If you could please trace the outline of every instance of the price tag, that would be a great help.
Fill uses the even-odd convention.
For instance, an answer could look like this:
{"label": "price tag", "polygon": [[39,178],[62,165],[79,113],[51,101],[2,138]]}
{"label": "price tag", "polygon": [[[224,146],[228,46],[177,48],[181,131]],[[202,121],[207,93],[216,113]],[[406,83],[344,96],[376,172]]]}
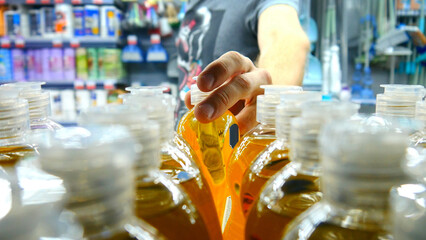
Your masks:
{"label": "price tag", "polygon": [[82,4],[82,0],[72,0],[71,3],[74,4],[79,5],[77,4]]}
{"label": "price tag", "polygon": [[41,2],[40,0],[41,4],[50,4],[50,0],[41,0]]}
{"label": "price tag", "polygon": [[26,4],[34,4],[37,2],[34,0],[26,0]]}
{"label": "price tag", "polygon": [[62,40],[60,39],[56,39],[52,40],[52,47],[57,48],[62,48],[63,44]]}
{"label": "price tag", "polygon": [[15,47],[18,48],[24,48],[25,46],[25,40],[22,38],[17,38],[15,41]]}
{"label": "price tag", "polygon": [[98,5],[103,4],[103,0],[93,0],[93,4],[100,4]]}
{"label": "price tag", "polygon": [[6,38],[2,38],[1,41],[1,48],[10,48],[11,46],[11,42],[9,38],[5,37]]}
{"label": "price tag", "polygon": [[78,39],[71,39],[70,42],[70,47],[75,48],[76,48],[80,47],[80,43]]}
{"label": "price tag", "polygon": [[0,5],[6,4],[6,0],[0,0]]}
{"label": "price tag", "polygon": [[64,3],[64,0],[55,0],[55,3]]}

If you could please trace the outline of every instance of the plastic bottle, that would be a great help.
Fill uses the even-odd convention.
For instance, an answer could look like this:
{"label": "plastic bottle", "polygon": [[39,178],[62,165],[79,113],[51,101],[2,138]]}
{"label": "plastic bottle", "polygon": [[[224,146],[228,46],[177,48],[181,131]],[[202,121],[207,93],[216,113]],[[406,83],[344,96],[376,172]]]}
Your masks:
{"label": "plastic bottle", "polygon": [[125,90],[132,92],[124,96],[123,100],[123,104],[137,107],[146,111],[149,120],[159,123],[160,127],[161,157],[162,161],[160,169],[172,178],[173,181],[184,189],[195,206],[198,210],[205,223],[208,223],[208,228],[211,239],[222,239],[222,235],[219,222],[211,192],[205,177],[201,173],[198,164],[201,164],[197,156],[185,140],[174,131],[174,118],[175,100],[172,95],[163,94],[165,87],[129,87]]}
{"label": "plastic bottle", "polygon": [[76,51],[76,64],[77,78],[81,80],[87,80],[88,78],[88,66],[87,49],[85,48],[78,48]]}
{"label": "plastic bottle", "polygon": [[337,239],[393,239],[389,232],[389,207],[388,200],[391,187],[407,180],[401,166],[405,157],[408,141],[408,137],[397,129],[393,129],[386,126],[370,125],[357,121],[332,122],[324,128],[319,138],[322,160],[323,174],[321,180],[322,200],[303,213],[288,225],[283,234],[283,239],[325,239],[332,235]]}
{"label": "plastic bottle", "polygon": [[14,48],[11,51],[13,66],[13,77],[14,81],[25,81],[25,55],[23,50]]}
{"label": "plastic bottle", "polygon": [[[130,106],[116,105],[118,106],[107,106],[100,108],[94,108],[81,114],[79,122],[84,125],[94,124],[111,125],[123,125],[127,127],[133,136],[143,148],[143,152],[138,155],[134,166],[136,173],[136,200],[135,210],[138,217],[146,221],[155,227],[169,239],[209,239],[207,229],[203,219],[200,218],[198,212],[184,191],[162,172],[158,169],[162,164],[160,156],[160,146],[159,125],[155,122],[148,120],[144,111]],[[179,177],[183,178],[187,174],[183,174]]]}
{"label": "plastic bottle", "polygon": [[[206,179],[212,193],[220,222],[223,230],[224,223],[226,223],[229,216],[225,214],[225,209],[230,209],[230,198],[226,199],[229,195],[229,190],[226,183],[226,171],[228,164],[227,160],[231,154],[234,147],[237,143],[239,139],[239,128],[236,119],[229,110],[221,116],[210,123],[205,124],[201,123],[195,118],[193,109],[184,115],[179,123],[177,132],[184,138],[195,152],[200,162],[199,164],[202,174]],[[191,86],[191,104],[195,105],[198,104],[208,96],[211,92],[201,92],[198,88],[196,84]]]}
{"label": "plastic bottle", "polygon": [[116,19],[116,8],[113,6],[102,6],[100,9],[100,27],[101,37],[107,38],[110,37],[115,37],[116,35],[117,22]]}
{"label": "plastic bottle", "polygon": [[0,87],[11,88],[16,89],[19,93],[19,97],[27,100],[29,107],[29,113],[31,132],[28,138],[29,143],[37,145],[38,143],[43,142],[43,139],[46,133],[50,131],[54,131],[62,128],[62,126],[49,118],[50,112],[50,96],[49,92],[44,91],[40,88],[45,82],[21,82],[19,83],[15,83],[5,84]]}
{"label": "plastic bottle", "polygon": [[85,34],[87,36],[99,36],[100,34],[100,22],[99,24],[100,18],[100,9],[98,6],[92,5],[87,5],[83,8],[85,8],[85,20],[84,18]]}
{"label": "plastic bottle", "polygon": [[77,37],[85,36],[85,20],[84,7],[73,7],[73,18],[74,32],[74,36]]}
{"label": "plastic bottle", "polygon": [[277,107],[276,124],[276,135],[277,139],[266,147],[257,157],[246,171],[242,181],[240,196],[242,209],[246,218],[254,201],[256,201],[264,184],[277,172],[289,162],[289,145],[290,123],[292,119],[300,116],[301,112],[301,104],[308,101],[321,101],[321,92],[291,92],[281,94],[281,104]]}
{"label": "plastic bottle", "polygon": [[387,117],[399,117],[414,118],[415,114],[416,104],[419,101],[421,101],[425,94],[424,87],[419,85],[409,85],[387,84],[379,85],[384,88],[384,94],[377,94],[376,113],[378,116]]}
{"label": "plastic bottle", "polygon": [[29,156],[35,156],[35,149],[25,142],[25,138],[26,134],[29,129],[29,118],[28,101],[24,99],[19,98],[19,91],[16,90],[9,87],[0,87],[0,125],[2,129],[0,133],[0,153],[2,157],[0,159],[0,166],[5,167],[12,167],[21,160]]}
{"label": "plastic bottle", "polygon": [[76,75],[75,56],[75,50],[72,48],[65,48],[64,51],[64,80],[67,81],[73,81],[76,79]]}
{"label": "plastic bottle", "polygon": [[73,8],[71,4],[55,4],[55,33],[64,38],[69,38],[73,37],[73,31],[74,33],[73,24]]}
{"label": "plastic bottle", "polygon": [[11,51],[8,49],[0,49],[0,82],[7,82],[12,81],[13,77],[12,72],[12,64]]}
{"label": "plastic bottle", "polygon": [[393,187],[390,193],[391,216],[392,228],[391,228],[394,239],[414,240],[423,239],[426,234],[426,229],[424,226],[426,219],[426,208],[425,204],[426,200],[426,152],[424,148],[418,149],[408,148],[407,161],[403,163],[403,169],[410,179],[407,183]]}
{"label": "plastic bottle", "polygon": [[246,239],[254,238],[265,239],[279,239],[283,230],[290,221],[305,210],[320,200],[322,195],[319,186],[319,178],[322,171],[319,162],[319,151],[317,139],[319,133],[324,124],[332,119],[341,119],[349,118],[358,112],[359,105],[351,103],[323,102],[307,102],[302,105],[302,112],[301,117],[292,119],[290,133],[290,162],[285,166],[272,178],[267,182],[259,197],[258,201],[254,203],[247,219],[246,230]]}
{"label": "plastic bottle", "polygon": [[275,131],[275,122],[276,108],[280,102],[280,93],[302,91],[302,88],[298,86],[287,86],[265,85],[260,87],[265,88],[265,95],[259,95],[257,98],[257,120],[259,124],[251,130],[245,134],[236,146],[231,156],[230,155],[227,171],[227,179],[232,201],[232,205],[230,213],[229,222],[225,228],[224,233],[224,239],[238,239],[242,237],[244,233],[245,218],[242,209],[240,195],[241,185],[245,172],[255,158],[272,142],[276,140]]}
{"label": "plastic bottle", "polygon": [[63,57],[63,50],[60,48],[52,48],[50,51],[50,65],[49,63],[50,69],[50,80],[53,81],[62,81],[64,80]]}
{"label": "plastic bottle", "polygon": [[50,61],[51,55],[51,49],[47,48],[45,48],[40,50],[40,54],[38,55],[37,62],[39,64],[38,71],[40,71],[40,76],[39,80],[44,81],[50,81],[51,79],[50,69],[51,67],[51,59]]}
{"label": "plastic bottle", "polygon": [[49,136],[47,145],[40,147],[40,161],[43,169],[62,178],[68,194],[66,207],[75,214],[83,229],[85,239],[162,239],[154,228],[136,218],[132,212],[134,193],[134,175],[132,171],[133,161],[135,157],[135,151],[138,145],[133,142],[125,128],[117,126],[111,127],[98,127],[86,128],[65,128]]}
{"label": "plastic bottle", "polygon": [[351,87],[352,89],[351,94],[352,92],[352,97],[355,99],[360,99],[361,97],[362,86],[361,85],[362,73],[361,71],[362,67],[361,63],[357,63],[355,67],[355,71],[353,74],[352,78],[352,82],[353,82]]}
{"label": "plastic bottle", "polygon": [[89,48],[85,51],[87,51],[87,57],[88,75],[88,80],[98,80],[99,78],[99,71],[98,67],[99,67],[98,53],[98,49],[94,48]]}

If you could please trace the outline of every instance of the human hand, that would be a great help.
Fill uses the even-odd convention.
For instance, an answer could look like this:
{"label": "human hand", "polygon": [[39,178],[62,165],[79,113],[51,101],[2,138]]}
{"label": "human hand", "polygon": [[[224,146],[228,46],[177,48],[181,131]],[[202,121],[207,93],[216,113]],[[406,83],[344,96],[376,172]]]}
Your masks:
{"label": "human hand", "polygon": [[[240,133],[243,134],[252,128],[257,124],[256,119],[256,101],[257,95],[263,94],[263,90],[260,86],[272,83],[271,76],[266,70],[256,67],[250,59],[236,52],[231,51],[224,54],[219,58],[208,65],[198,76],[197,85],[200,90],[206,92],[214,90],[207,98],[198,104],[194,110],[195,117],[202,123],[210,122],[221,116],[229,109],[236,116],[240,129]],[[185,95],[185,104],[190,110],[192,107],[190,99],[190,91]]]}

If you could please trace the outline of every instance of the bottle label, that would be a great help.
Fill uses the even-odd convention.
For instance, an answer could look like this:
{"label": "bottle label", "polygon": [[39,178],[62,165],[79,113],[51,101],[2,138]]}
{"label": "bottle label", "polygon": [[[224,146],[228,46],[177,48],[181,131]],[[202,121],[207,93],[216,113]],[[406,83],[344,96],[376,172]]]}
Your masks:
{"label": "bottle label", "polygon": [[231,196],[228,196],[226,199],[225,207],[224,212],[222,224],[222,233],[223,233],[225,229],[231,213],[232,207],[232,201]]}
{"label": "bottle label", "polygon": [[234,124],[230,127],[229,132],[229,143],[232,149],[235,147],[239,140],[239,128],[237,124]]}

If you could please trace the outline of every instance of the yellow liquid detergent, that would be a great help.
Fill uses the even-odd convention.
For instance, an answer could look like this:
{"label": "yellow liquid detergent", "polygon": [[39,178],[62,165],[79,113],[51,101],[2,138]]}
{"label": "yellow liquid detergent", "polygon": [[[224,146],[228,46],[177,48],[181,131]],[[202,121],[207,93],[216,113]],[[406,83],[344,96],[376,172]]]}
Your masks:
{"label": "yellow liquid detergent", "polygon": [[227,221],[227,217],[225,213],[225,208],[231,208],[226,204],[229,194],[229,190],[226,183],[226,169],[228,165],[227,161],[232,152],[233,148],[237,144],[239,137],[239,128],[236,120],[232,113],[228,111],[220,117],[210,123],[205,124],[199,123],[195,117],[193,109],[184,115],[179,124],[178,128],[178,132],[188,143],[197,155],[197,164],[200,168],[202,175],[206,180],[210,188],[216,208],[217,213],[221,226]]}

